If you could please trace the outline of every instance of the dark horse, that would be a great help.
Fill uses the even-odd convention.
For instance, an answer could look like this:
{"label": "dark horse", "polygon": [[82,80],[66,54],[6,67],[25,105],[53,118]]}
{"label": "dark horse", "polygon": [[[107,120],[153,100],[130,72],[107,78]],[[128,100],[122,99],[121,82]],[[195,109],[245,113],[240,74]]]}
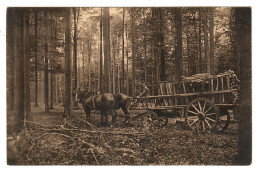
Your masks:
{"label": "dark horse", "polygon": [[[85,92],[79,92],[78,91],[77,96],[85,111],[87,120],[90,122],[90,114],[91,110],[100,110],[101,118],[101,123],[102,125],[106,125],[108,122],[108,115],[112,115],[112,121],[114,125],[116,122],[116,115],[113,108],[114,108],[115,102],[113,95],[109,93],[105,93],[101,95],[93,95],[89,93]],[[104,123],[104,119],[105,117],[105,121]]]}
{"label": "dark horse", "polygon": [[125,122],[129,122],[128,121],[130,117],[129,112],[129,103],[128,96],[124,94],[120,93],[115,95],[114,96],[115,103],[114,107],[114,113],[117,117],[116,111],[115,110],[117,110],[121,108],[125,115],[126,115],[125,118],[126,118]]}

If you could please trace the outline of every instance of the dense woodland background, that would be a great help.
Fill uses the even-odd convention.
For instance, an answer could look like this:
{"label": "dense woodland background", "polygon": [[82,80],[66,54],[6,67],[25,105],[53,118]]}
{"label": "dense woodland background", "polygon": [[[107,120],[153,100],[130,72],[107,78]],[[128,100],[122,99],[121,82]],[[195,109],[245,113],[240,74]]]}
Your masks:
{"label": "dense woodland background", "polygon": [[31,120],[31,107],[44,106],[44,111],[48,112],[58,104],[64,105],[64,115],[71,118],[74,98],[73,93],[80,87],[94,93],[98,91],[114,93],[124,93],[130,96],[136,96],[142,89],[140,84],[145,82],[149,88],[152,96],[159,94],[155,84],[162,81],[180,82],[183,76],[189,76],[199,73],[209,73],[213,75],[229,70],[234,70],[241,82],[241,99],[240,123],[241,134],[240,143],[247,146],[246,149],[240,147],[242,164],[249,164],[251,156],[251,53],[251,8],[231,8],[227,7],[205,8],[192,8],[188,7],[180,8],[128,8],[8,8],[7,13],[7,115],[14,111],[14,124],[12,132],[19,132],[24,126],[23,119]]}

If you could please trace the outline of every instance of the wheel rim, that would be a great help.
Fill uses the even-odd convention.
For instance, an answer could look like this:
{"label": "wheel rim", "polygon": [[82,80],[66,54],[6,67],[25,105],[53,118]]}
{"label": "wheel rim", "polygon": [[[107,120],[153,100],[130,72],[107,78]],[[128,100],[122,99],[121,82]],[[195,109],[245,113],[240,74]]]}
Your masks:
{"label": "wheel rim", "polygon": [[187,106],[185,114],[185,119],[188,126],[190,128],[194,130],[195,129],[205,131],[209,131],[215,129],[218,122],[218,110],[214,103],[207,99],[203,98],[199,98],[194,100]]}

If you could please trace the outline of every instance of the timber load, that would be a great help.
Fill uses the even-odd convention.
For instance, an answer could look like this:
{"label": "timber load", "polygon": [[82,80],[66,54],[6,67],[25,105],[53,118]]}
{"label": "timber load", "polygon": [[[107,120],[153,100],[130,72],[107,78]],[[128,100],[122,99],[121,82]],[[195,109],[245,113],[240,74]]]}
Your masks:
{"label": "timber load", "polygon": [[205,96],[211,99],[214,103],[219,104],[236,104],[238,99],[239,81],[236,75],[233,70],[229,70],[225,72],[215,75],[211,75],[207,73],[196,74],[188,77],[182,77],[182,81],[180,83],[172,82],[163,82],[159,83],[159,95],[163,96],[168,95],[176,96],[175,100],[164,99],[163,104],[164,105],[186,104],[193,99],[199,96]]}

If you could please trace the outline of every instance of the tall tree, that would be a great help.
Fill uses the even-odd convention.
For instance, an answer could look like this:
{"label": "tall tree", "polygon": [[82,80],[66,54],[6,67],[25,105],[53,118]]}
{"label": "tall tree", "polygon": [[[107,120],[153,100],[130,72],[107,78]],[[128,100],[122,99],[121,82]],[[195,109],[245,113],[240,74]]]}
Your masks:
{"label": "tall tree", "polygon": [[72,63],[72,59],[71,34],[71,17],[72,11],[71,13],[71,8],[66,8],[65,13],[65,100],[64,113],[66,117],[71,117],[72,115],[72,77],[71,73],[72,71],[71,67]]}
{"label": "tall tree", "polygon": [[104,69],[105,73],[104,78],[104,83],[105,91],[103,92],[107,92],[111,93],[112,92],[111,83],[111,63],[110,46],[110,19],[109,8],[104,8],[103,11],[104,12],[103,17],[103,32],[104,50]]}
{"label": "tall tree", "polygon": [[240,63],[243,68],[240,68],[240,93],[239,120],[239,128],[238,157],[235,164],[250,165],[252,158],[252,91],[251,87],[252,82],[251,57],[251,8],[235,8],[235,20],[237,43],[237,57],[240,61]]}
{"label": "tall tree", "polygon": [[132,29],[131,27],[132,31],[132,96],[135,97],[136,93],[136,87],[135,80],[136,82],[135,77],[136,79],[135,70],[135,65],[136,67],[135,60],[135,30],[134,19],[133,8],[131,8],[131,25]]}
{"label": "tall tree", "polygon": [[103,53],[102,48],[102,32],[103,34],[102,30],[103,26],[102,28],[102,8],[100,8],[100,59],[99,64],[100,62],[99,66],[100,64],[99,74],[99,78],[100,84],[99,82],[100,86],[99,84],[99,89],[102,94],[103,91],[103,77],[102,79],[103,75],[103,62],[102,51]]}
{"label": "tall tree", "polygon": [[20,131],[23,127],[23,121],[25,116],[25,112],[24,107],[25,107],[24,96],[25,98],[24,91],[24,60],[23,39],[24,25],[23,27],[24,20],[23,22],[24,11],[20,8],[16,8],[14,13],[15,17],[13,22],[15,23],[14,31],[15,33],[14,48],[15,62],[14,60],[15,74],[14,92],[15,97],[14,102],[14,131],[12,132],[16,133]]}
{"label": "tall tree", "polygon": [[38,43],[38,11],[39,10],[35,9],[34,14],[35,16],[34,21],[35,37],[34,47],[35,51],[34,69],[35,77],[35,107],[38,107],[38,61],[37,63],[38,59],[38,49],[37,51]]}
{"label": "tall tree", "polygon": [[144,37],[143,41],[144,51],[144,68],[145,66],[144,76],[145,84],[147,81],[147,69],[148,71],[147,66],[147,46],[146,41],[147,43],[146,36],[146,26],[145,28],[146,24],[146,18],[145,9],[143,9],[143,23],[144,29],[143,33],[144,33],[143,37]]}
{"label": "tall tree", "polygon": [[45,31],[44,38],[45,51],[44,66],[44,94],[45,108],[45,112],[48,112],[49,110],[49,96],[48,91],[49,93],[48,84],[49,86],[48,81],[48,48],[47,37],[48,33],[47,18],[47,12],[45,8],[44,11],[44,33]]}
{"label": "tall tree", "polygon": [[160,37],[160,47],[161,59],[160,66],[161,64],[160,71],[160,80],[162,81],[166,81],[166,72],[165,74],[166,67],[165,56],[164,41],[164,36],[163,29],[164,25],[163,18],[163,9],[161,8],[159,8],[160,24],[159,39]]}
{"label": "tall tree", "polygon": [[124,67],[124,60],[125,62],[124,57],[124,26],[125,18],[124,20],[125,16],[125,8],[123,7],[122,22],[122,80],[121,87],[122,85],[121,89],[121,92],[124,93],[124,82],[125,80],[124,77],[125,79],[124,70],[125,72]]}
{"label": "tall tree", "polygon": [[183,74],[183,63],[182,46],[182,8],[177,8],[176,11],[176,31],[177,39],[176,56],[176,65],[175,63],[176,71],[176,79],[179,83],[181,81],[181,77]]}
{"label": "tall tree", "polygon": [[25,9],[24,12],[24,34],[23,38],[24,52],[24,73],[25,91],[25,95],[24,100],[25,98],[25,104],[26,118],[27,120],[31,120],[32,118],[30,115],[31,111],[31,107],[30,90],[30,66],[29,47],[30,43],[29,36],[29,9]]}
{"label": "tall tree", "polygon": [[209,19],[210,23],[210,29],[209,27],[210,36],[210,46],[209,50],[210,58],[210,74],[214,75],[215,73],[215,65],[214,50],[214,8],[210,8],[209,10],[210,20]]}
{"label": "tall tree", "polygon": [[209,53],[208,38],[208,8],[205,8],[203,18],[203,24],[204,28],[203,26],[204,32],[204,48],[207,65],[207,73],[210,73],[210,57]]}
{"label": "tall tree", "polygon": [[55,86],[53,82],[54,80],[54,51],[53,36],[54,38],[53,33],[54,28],[53,23],[53,11],[52,9],[50,15],[51,25],[50,23],[51,28],[50,31],[51,29],[50,38],[50,50],[51,48],[50,52],[52,53],[52,56],[50,60],[51,64],[50,63],[51,67],[49,68],[51,68],[50,73],[51,71],[50,76],[50,109],[54,109],[54,88],[55,90],[54,86]]}
{"label": "tall tree", "polygon": [[[126,42],[126,57],[127,61],[126,66],[126,94],[129,95],[130,95],[129,86],[129,64],[128,49],[128,45],[127,41]],[[127,40],[128,40],[128,36],[127,23],[126,25],[126,40]]]}
{"label": "tall tree", "polygon": [[7,58],[7,89],[8,87],[7,94],[7,100],[8,110],[13,111],[14,109],[14,78],[15,72],[14,63],[15,59],[14,48],[15,34],[15,29],[14,31],[15,23],[15,9],[13,8],[8,8],[7,17]]}
{"label": "tall tree", "polygon": [[91,66],[92,68],[91,63],[91,54],[92,54],[91,50],[92,52],[91,48],[92,50],[91,46],[91,42],[90,39],[87,43],[88,49],[87,48],[88,52],[88,87],[89,91],[92,91],[92,87],[91,83],[92,85],[91,78]]}
{"label": "tall tree", "polygon": [[202,57],[201,42],[201,10],[199,7],[198,11],[199,10],[198,18],[199,22],[199,26],[198,37],[198,50],[199,48],[198,53],[198,57],[199,55],[198,61],[199,59],[198,63],[199,61],[198,68],[198,73],[202,73]]}
{"label": "tall tree", "polygon": [[[77,81],[78,83],[77,79],[78,81],[77,76],[77,27],[79,15],[79,8],[77,9],[78,8],[73,8],[74,24],[74,28],[73,43],[74,43],[73,46],[73,56],[74,62],[73,60],[74,68],[74,89],[78,88],[77,87]],[[78,10],[78,15],[77,13]]]}
{"label": "tall tree", "polygon": [[113,83],[112,81],[112,87],[113,85],[112,90],[113,92],[111,93],[115,94],[116,90],[116,83],[115,85],[116,81],[115,79],[116,73],[115,75],[116,71],[116,62],[115,58],[116,54],[116,46],[115,39],[113,39],[112,44],[112,52],[113,62],[113,66],[112,77],[113,75],[112,79]]}

